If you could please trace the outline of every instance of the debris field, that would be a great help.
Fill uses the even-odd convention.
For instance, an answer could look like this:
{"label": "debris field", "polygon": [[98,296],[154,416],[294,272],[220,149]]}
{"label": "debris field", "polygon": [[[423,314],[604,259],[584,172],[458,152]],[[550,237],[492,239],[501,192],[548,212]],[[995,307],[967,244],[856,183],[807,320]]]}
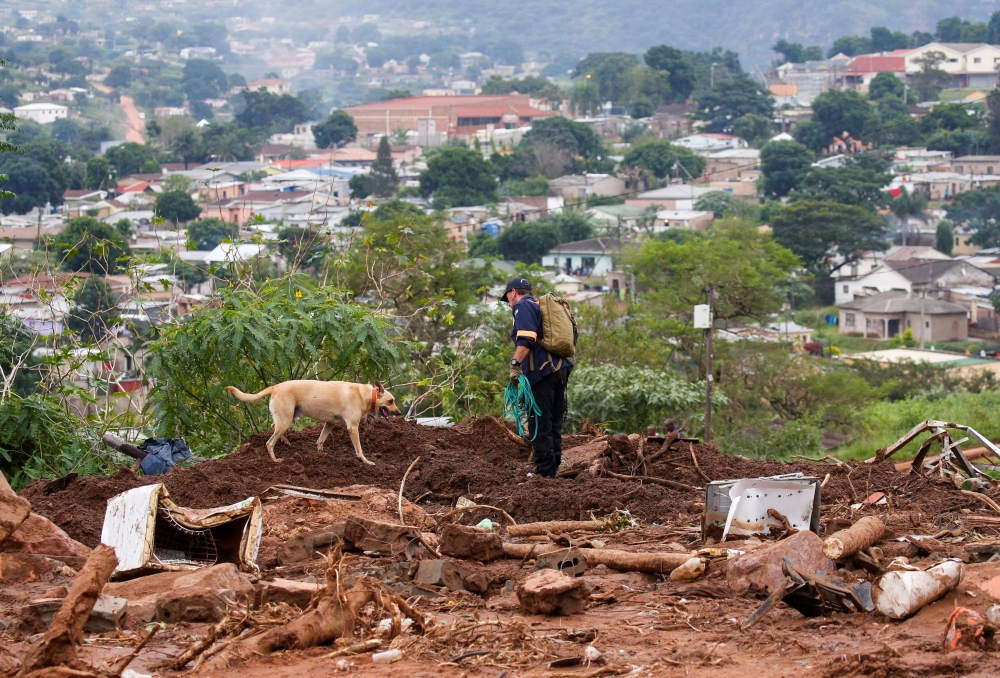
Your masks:
{"label": "debris field", "polygon": [[[709,675],[743,677],[749,669],[784,676],[995,676],[1000,594],[1000,493],[995,480],[959,475],[947,457],[913,472],[898,459],[873,462],[802,459],[789,463],[730,456],[694,438],[593,435],[565,436],[563,464],[557,479],[531,477],[530,448],[499,420],[484,417],[449,428],[425,427],[398,419],[368,419],[361,425],[361,444],[374,467],[358,462],[344,428],[336,428],[321,453],[316,450],[317,426],[290,433],[270,461],[260,433],[231,455],[149,477],[125,468],[110,476],[37,481],[16,496],[0,487],[0,675],[143,676],[147,675],[276,676],[328,675],[489,676]],[[230,558],[224,528],[216,528],[210,555],[192,556],[195,541],[213,537],[180,514],[153,507],[149,520],[152,558],[147,571],[119,574],[122,549],[101,546],[109,500],[154,484],[193,516],[259,496],[262,516],[255,564]],[[739,518],[776,487],[790,501],[820,493],[802,516],[774,502],[756,532]],[[711,528],[706,487],[733,498],[728,519]],[[16,529],[4,534],[5,512],[26,512],[11,519]]]}

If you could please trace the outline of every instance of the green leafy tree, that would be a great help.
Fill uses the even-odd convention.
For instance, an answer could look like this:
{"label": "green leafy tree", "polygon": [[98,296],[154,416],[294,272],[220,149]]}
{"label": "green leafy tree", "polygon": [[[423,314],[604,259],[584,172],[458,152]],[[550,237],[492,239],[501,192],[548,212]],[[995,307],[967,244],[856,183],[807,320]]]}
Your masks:
{"label": "green leafy tree", "polygon": [[994,11],[991,15],[988,25],[988,32],[986,42],[992,45],[996,45],[1000,44],[1000,11]]}
{"label": "green leafy tree", "polygon": [[105,189],[110,188],[113,180],[111,174],[111,166],[109,162],[105,157],[96,156],[89,159],[86,164],[85,181],[85,187],[92,190]]}
{"label": "green leafy tree", "polygon": [[699,105],[698,119],[708,121],[707,132],[730,132],[735,121],[747,114],[752,113],[771,118],[775,102],[766,89],[744,74],[739,73],[732,80],[716,82],[714,88],[702,89],[696,95]]}
{"label": "green leafy tree", "polygon": [[552,223],[559,229],[561,243],[578,242],[594,237],[594,222],[588,213],[564,210],[555,216],[550,218]]}
{"label": "green leafy tree", "polygon": [[789,192],[796,188],[808,172],[814,159],[814,154],[804,145],[795,141],[770,141],[761,148],[761,170],[763,174],[763,191],[768,197],[777,198],[787,196]]}
{"label": "green leafy tree", "polygon": [[731,193],[720,190],[709,192],[699,197],[693,206],[695,210],[712,212],[716,217],[720,217],[728,212],[734,199]]}
{"label": "green leafy tree", "polygon": [[91,217],[78,217],[69,220],[66,225],[56,238],[55,246],[63,269],[68,271],[87,272],[98,275],[113,275],[123,264],[122,259],[131,254],[129,246],[120,232],[112,226]]}
{"label": "green leafy tree", "polygon": [[84,343],[97,343],[110,333],[112,325],[118,315],[118,296],[105,281],[95,274],[86,277],[77,292],[73,305],[67,318],[67,325]]}
{"label": "green leafy tree", "polygon": [[1000,88],[994,88],[991,93],[990,97],[987,101],[988,116],[987,121],[987,131],[990,147],[993,152],[1000,152]]}
{"label": "green leafy tree", "polygon": [[236,122],[226,123],[215,122],[203,129],[201,136],[202,147],[206,158],[228,161],[250,160],[254,157],[253,149],[260,139],[262,134],[261,128],[249,129]]}
{"label": "green leafy tree", "polygon": [[920,65],[920,70],[915,77],[911,89],[917,102],[933,101],[937,99],[941,90],[950,82],[950,75],[937,67],[947,58],[943,52],[932,50],[914,59]]}
{"label": "green leafy tree", "polygon": [[831,201],[802,200],[786,205],[771,222],[775,241],[798,255],[807,269],[819,278],[828,277],[834,256],[838,255],[848,262],[856,260],[863,252],[885,250],[890,245],[884,239],[888,226],[884,218],[857,205],[845,205]]}
{"label": "green leafy tree", "polygon": [[[77,180],[73,168],[64,161],[71,151],[62,141],[44,137],[24,138],[29,125],[21,122],[21,131],[7,136],[7,140],[0,143],[0,175],[4,191],[0,191],[0,212],[23,214],[35,207],[62,205],[64,192]],[[18,121],[12,114],[0,113],[0,130],[12,131],[18,127]]]}
{"label": "green leafy tree", "polygon": [[353,119],[346,111],[336,110],[324,121],[313,125],[312,130],[317,147],[322,148],[338,147],[345,143],[356,139],[358,131]]}
{"label": "green leafy tree", "polygon": [[182,77],[182,89],[191,101],[200,101],[205,99],[216,98],[228,90],[229,84],[227,76],[215,62],[204,59],[190,59],[185,62]]}
{"label": "green leafy tree", "polygon": [[351,177],[348,182],[351,199],[363,200],[372,195],[374,190],[373,183],[370,177],[364,174],[358,174]]}
{"label": "green leafy tree", "polygon": [[891,72],[880,72],[870,81],[868,96],[870,100],[876,101],[888,95],[902,99],[904,95],[904,83]]}
{"label": "green leafy tree", "polygon": [[[611,431],[625,433],[643,432],[650,422],[657,422],[668,416],[679,418],[704,408],[706,388],[703,382],[690,382],[666,371],[658,371],[634,365],[624,366],[606,364],[593,366],[589,365],[575,369],[568,386],[568,399],[570,406],[567,416],[570,423],[579,426],[585,420],[607,423]],[[728,398],[716,392],[713,396],[713,404],[721,407],[728,404]]]}
{"label": "green leafy tree", "polygon": [[131,221],[126,218],[120,218],[115,224],[115,228],[127,242],[131,236],[133,231],[133,226]]}
{"label": "green leafy tree", "polygon": [[871,49],[875,52],[890,52],[897,49],[905,49],[914,47],[912,38],[904,33],[900,32],[894,32],[885,27],[879,26],[875,26],[870,29],[871,39]]}
{"label": "green leafy tree", "polygon": [[433,196],[433,204],[436,210],[449,207],[472,206],[498,202],[497,182],[490,165],[482,157],[480,151],[458,148],[445,148],[428,161],[428,168],[419,176],[421,196],[428,197]]}
{"label": "green leafy tree", "polygon": [[674,97],[678,100],[683,100],[689,97],[697,86],[697,77],[692,63],[689,57],[682,51],[666,45],[657,45],[649,49],[644,55],[644,61],[649,68],[668,74],[670,89]]}
{"label": "green leafy tree", "polygon": [[946,219],[942,219],[938,224],[936,228],[936,240],[935,249],[950,256],[954,245],[954,233],[951,222]]}
{"label": "green leafy tree", "polygon": [[278,250],[287,263],[290,269],[314,265],[319,261],[323,253],[323,237],[314,229],[310,227],[304,228],[297,226],[286,226],[278,230]]}
{"label": "green leafy tree", "polygon": [[104,79],[104,84],[113,88],[121,88],[128,87],[132,81],[132,71],[130,67],[125,65],[114,66]]}
{"label": "green leafy tree", "polygon": [[900,219],[900,229],[903,245],[908,245],[908,235],[910,231],[910,217],[921,217],[928,204],[926,197],[918,191],[911,191],[901,190],[900,195],[891,201],[889,206],[894,215]]}
{"label": "green leafy tree", "polygon": [[188,193],[184,191],[175,190],[162,192],[156,199],[154,207],[155,213],[159,216],[174,222],[175,225],[197,219],[201,213],[201,209],[194,201]]}
{"label": "green leafy tree", "polygon": [[371,184],[371,193],[380,198],[386,198],[395,196],[399,185],[399,180],[393,162],[388,137],[383,136],[378,146],[376,159],[372,165],[368,178]]}
{"label": "green leafy tree", "polygon": [[496,257],[500,255],[497,245],[497,239],[489,232],[484,230],[474,234],[468,238],[469,250],[468,254],[470,258],[481,257],[479,258]]}
{"label": "green leafy tree", "polygon": [[827,53],[828,57],[832,57],[838,54],[842,54],[851,57],[872,52],[871,40],[863,36],[848,35],[836,39]]}
{"label": "green leafy tree", "polygon": [[249,129],[270,132],[290,132],[295,125],[309,119],[309,110],[302,100],[289,94],[276,95],[263,90],[244,92],[245,108],[236,115],[236,120]]}
{"label": "green leafy tree", "polygon": [[496,249],[505,260],[516,261],[527,264],[533,264],[540,263],[542,257],[563,241],[559,226],[540,220],[535,222],[515,223],[506,227],[496,239]]}
{"label": "green leafy tree", "polygon": [[581,77],[592,80],[596,83],[601,101],[611,101],[615,103],[627,103],[630,86],[630,80],[627,76],[637,64],[638,60],[634,55],[622,52],[612,52],[610,53],[592,53],[580,61],[575,70],[574,77]]}
{"label": "green leafy tree", "polygon": [[893,180],[890,174],[864,168],[856,162],[848,162],[843,167],[811,168],[802,178],[793,196],[793,200],[832,201],[847,205],[858,205],[874,213],[888,206],[891,198],[884,188]]}
{"label": "green leafy tree", "polygon": [[234,240],[238,226],[227,222],[217,217],[209,217],[190,222],[187,226],[187,230],[189,243],[194,245],[194,249],[205,251],[211,251],[224,240]]}
{"label": "green leafy tree", "polygon": [[732,130],[733,134],[744,139],[752,146],[758,146],[767,142],[773,133],[773,124],[769,117],[754,113],[747,113],[739,118],[734,122]]}
{"label": "green leafy tree", "polygon": [[784,62],[791,63],[800,63],[804,61],[802,57],[803,46],[799,43],[791,43],[784,39],[779,39],[772,47],[772,51],[781,54]]}
{"label": "green leafy tree", "polygon": [[599,171],[605,167],[606,160],[604,156],[605,149],[601,139],[589,126],[573,121],[561,116],[554,116],[534,121],[531,130],[525,134],[514,154],[535,152],[536,156],[543,149],[547,150],[555,149],[567,158],[565,170],[574,173],[586,171]]}
{"label": "green leafy tree", "polygon": [[623,166],[645,170],[653,174],[656,178],[677,177],[686,178],[699,177],[704,170],[706,162],[704,158],[683,147],[673,145],[668,140],[659,139],[636,145],[627,152],[622,162]]}
{"label": "green leafy tree", "polygon": [[867,128],[874,126],[875,118],[875,110],[861,94],[850,90],[831,90],[818,95],[812,104],[813,112],[812,120],[805,124],[797,126],[793,133],[797,140],[816,151],[831,143],[834,137],[842,138],[845,133],[855,138],[862,137]]}
{"label": "green leafy tree", "polygon": [[1000,187],[989,187],[983,189],[963,192],[955,195],[951,203],[945,207],[949,219],[954,224],[962,224],[965,228],[965,232],[974,232],[970,242],[986,248],[1000,246]]}
{"label": "green leafy tree", "polygon": [[305,276],[288,276],[268,282],[256,291],[242,286],[223,291],[218,305],[200,310],[187,322],[166,326],[160,338],[150,346],[151,363],[148,370],[156,385],[150,395],[160,434],[184,437],[192,447],[207,455],[225,454],[235,449],[253,434],[268,430],[272,426],[266,402],[236,405],[224,387],[231,384],[251,394],[276,383],[293,379],[349,380],[354,381],[388,380],[403,356],[391,336],[389,318],[371,308],[347,301],[341,291],[315,286],[315,280]]}
{"label": "green leafy tree", "polygon": [[182,130],[175,136],[170,145],[170,150],[181,158],[184,163],[185,169],[188,169],[189,163],[194,162],[202,162],[205,158],[205,146],[200,132],[197,128]]}
{"label": "green leafy tree", "polygon": [[159,162],[154,159],[149,159],[143,163],[140,169],[140,173],[145,174],[158,174],[162,173],[162,168]]}
{"label": "green leafy tree", "polygon": [[105,156],[115,171],[117,177],[124,177],[131,174],[139,173],[144,163],[154,158],[155,150],[146,145],[132,142],[128,142],[111,148],[106,151]]}

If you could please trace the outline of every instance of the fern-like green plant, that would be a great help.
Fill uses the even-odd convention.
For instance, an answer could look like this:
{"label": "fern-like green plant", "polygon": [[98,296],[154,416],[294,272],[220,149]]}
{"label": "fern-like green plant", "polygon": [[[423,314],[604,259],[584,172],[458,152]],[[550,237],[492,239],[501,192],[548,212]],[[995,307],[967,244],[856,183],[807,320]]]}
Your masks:
{"label": "fern-like green plant", "polygon": [[402,360],[402,342],[392,335],[389,317],[361,304],[348,301],[340,290],[315,286],[315,279],[291,275],[265,283],[258,291],[245,288],[224,291],[217,306],[198,309],[187,321],[167,328],[149,348],[152,359],[147,369],[155,381],[150,397],[160,435],[185,438],[197,455],[215,456],[229,452],[253,434],[272,427],[266,401],[246,404],[235,400],[224,387],[231,385],[251,394],[279,382],[295,379],[366,381],[387,380]]}

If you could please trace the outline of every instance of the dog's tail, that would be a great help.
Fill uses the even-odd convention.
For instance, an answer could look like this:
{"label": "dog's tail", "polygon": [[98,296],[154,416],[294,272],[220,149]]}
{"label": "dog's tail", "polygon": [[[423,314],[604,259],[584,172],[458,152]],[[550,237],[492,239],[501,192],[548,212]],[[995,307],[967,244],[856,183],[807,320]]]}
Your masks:
{"label": "dog's tail", "polygon": [[253,402],[258,401],[265,397],[270,396],[273,386],[265,389],[255,394],[247,394],[242,392],[233,386],[227,386],[226,388],[239,400],[247,402]]}

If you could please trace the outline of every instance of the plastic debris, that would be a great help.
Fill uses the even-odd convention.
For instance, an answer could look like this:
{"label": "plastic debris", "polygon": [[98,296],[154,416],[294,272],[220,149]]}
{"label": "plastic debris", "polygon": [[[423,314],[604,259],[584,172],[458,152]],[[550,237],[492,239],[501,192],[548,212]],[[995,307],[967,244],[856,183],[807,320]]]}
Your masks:
{"label": "plastic debris", "polygon": [[495,530],[494,529],[494,524],[490,519],[486,518],[476,524],[476,528],[477,527],[491,531]]}

